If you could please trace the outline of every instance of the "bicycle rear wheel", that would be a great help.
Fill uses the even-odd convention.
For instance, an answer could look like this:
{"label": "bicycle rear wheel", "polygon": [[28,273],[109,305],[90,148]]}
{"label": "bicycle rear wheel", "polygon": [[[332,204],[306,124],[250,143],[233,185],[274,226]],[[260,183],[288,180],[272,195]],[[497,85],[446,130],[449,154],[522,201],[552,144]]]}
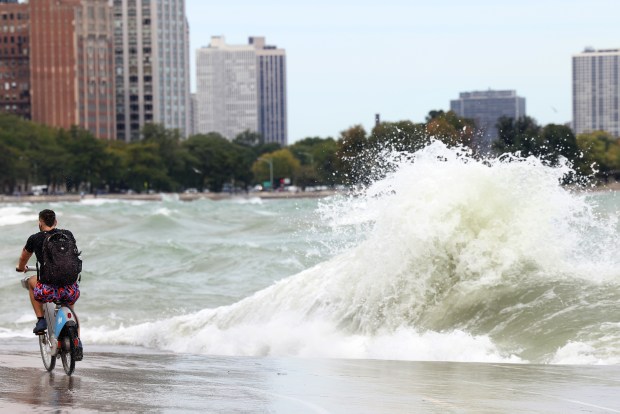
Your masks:
{"label": "bicycle rear wheel", "polygon": [[77,331],[73,328],[68,328],[67,333],[60,339],[61,345],[61,358],[64,370],[67,375],[71,375],[75,368],[75,364],[74,353],[72,349],[74,345],[74,341],[77,337]]}
{"label": "bicycle rear wheel", "polygon": [[52,354],[52,348],[49,340],[49,336],[47,331],[39,336],[39,342],[41,355],[44,366],[46,370],[50,372],[54,369],[56,361],[56,356]]}

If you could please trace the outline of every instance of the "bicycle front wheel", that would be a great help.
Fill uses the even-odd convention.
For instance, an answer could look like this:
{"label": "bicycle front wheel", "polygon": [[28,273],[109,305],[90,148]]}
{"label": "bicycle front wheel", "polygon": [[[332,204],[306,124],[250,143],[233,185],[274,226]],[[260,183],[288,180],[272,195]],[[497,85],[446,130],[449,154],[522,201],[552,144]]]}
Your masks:
{"label": "bicycle front wheel", "polygon": [[39,342],[41,355],[44,366],[46,370],[50,372],[54,369],[56,360],[56,356],[52,354],[52,348],[49,340],[49,336],[47,331],[43,334],[39,335]]}

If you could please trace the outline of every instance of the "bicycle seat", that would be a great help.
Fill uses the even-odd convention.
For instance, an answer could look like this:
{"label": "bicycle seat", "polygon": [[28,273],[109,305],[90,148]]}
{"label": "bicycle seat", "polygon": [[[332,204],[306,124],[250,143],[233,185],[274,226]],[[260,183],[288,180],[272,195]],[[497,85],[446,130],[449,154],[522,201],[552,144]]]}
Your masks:
{"label": "bicycle seat", "polygon": [[68,302],[64,301],[52,301],[54,302],[51,302],[60,307],[61,306],[65,306],[70,308],[71,310],[72,308],[72,307]]}

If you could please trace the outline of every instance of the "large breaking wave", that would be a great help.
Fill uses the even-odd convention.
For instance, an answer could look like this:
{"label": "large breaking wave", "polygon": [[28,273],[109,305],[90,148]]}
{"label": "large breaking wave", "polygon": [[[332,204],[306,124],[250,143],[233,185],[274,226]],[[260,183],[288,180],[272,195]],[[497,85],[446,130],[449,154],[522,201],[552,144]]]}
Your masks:
{"label": "large breaking wave", "polygon": [[385,154],[389,172],[358,195],[327,200],[320,207],[321,218],[333,226],[334,231],[357,231],[357,242],[331,259],[277,283],[234,304],[152,322],[110,330],[105,327],[85,330],[85,340],[101,343],[130,344],[182,352],[216,354],[426,360],[610,364],[620,362],[620,267],[614,251],[618,245],[618,229],[612,215],[601,214],[587,194],[571,192],[560,185],[562,177],[571,171],[567,164],[551,167],[535,158],[476,159],[463,149],[450,149],[436,142],[415,154]]}

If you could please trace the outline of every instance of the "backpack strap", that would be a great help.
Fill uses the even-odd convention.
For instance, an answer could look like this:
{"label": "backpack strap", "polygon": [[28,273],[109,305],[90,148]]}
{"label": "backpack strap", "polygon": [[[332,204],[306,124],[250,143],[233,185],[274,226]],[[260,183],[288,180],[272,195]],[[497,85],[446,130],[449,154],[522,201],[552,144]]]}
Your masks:
{"label": "backpack strap", "polygon": [[[45,246],[46,244],[54,233],[53,232],[54,229],[44,232],[45,234],[42,245],[43,256],[42,259],[45,260]],[[36,264],[37,270],[37,281],[39,282],[40,280],[42,271],[45,264],[45,262],[40,263],[40,267],[38,260]]]}

